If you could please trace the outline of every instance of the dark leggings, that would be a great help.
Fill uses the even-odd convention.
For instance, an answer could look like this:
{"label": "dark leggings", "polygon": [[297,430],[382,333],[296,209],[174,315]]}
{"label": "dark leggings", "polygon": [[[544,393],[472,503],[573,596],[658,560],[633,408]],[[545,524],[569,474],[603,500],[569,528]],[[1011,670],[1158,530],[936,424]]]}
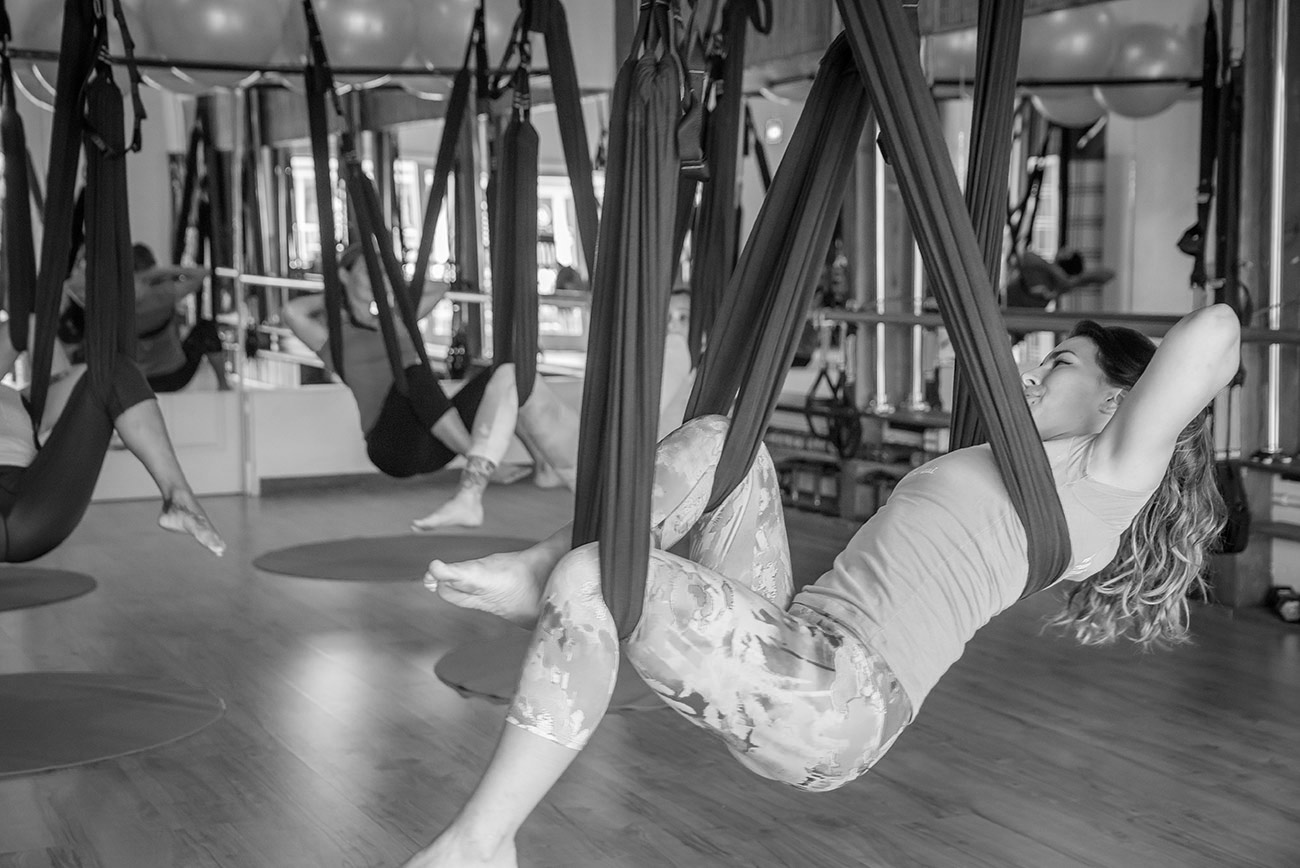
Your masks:
{"label": "dark leggings", "polygon": [[182,343],[182,347],[186,361],[180,368],[165,374],[150,376],[147,382],[155,393],[167,393],[179,391],[187,386],[193,378],[199,366],[210,353],[220,352],[223,348],[215,321],[198,320]]}
{"label": "dark leggings", "polygon": [[117,358],[108,395],[99,395],[91,387],[89,375],[82,375],[48,438],[29,466],[0,468],[0,562],[15,563],[29,561],[48,553],[66,539],[78,525],[90,502],[114,428],[114,420],[129,408],[154,396],[145,379],[130,358],[123,355]]}
{"label": "dark leggings", "polygon": [[378,420],[365,435],[368,456],[377,469],[389,476],[401,478],[433,472],[442,468],[459,454],[431,433],[432,424],[448,409],[455,409],[468,429],[472,429],[479,405],[492,375],[492,368],[482,369],[448,401],[426,366],[419,365],[406,368],[412,396],[403,395],[395,386],[390,388]]}

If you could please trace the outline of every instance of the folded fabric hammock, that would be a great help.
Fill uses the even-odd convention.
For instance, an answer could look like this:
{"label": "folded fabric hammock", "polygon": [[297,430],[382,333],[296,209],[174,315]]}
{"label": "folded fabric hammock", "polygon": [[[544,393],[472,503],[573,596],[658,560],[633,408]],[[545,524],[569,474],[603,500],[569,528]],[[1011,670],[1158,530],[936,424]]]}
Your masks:
{"label": "folded fabric hammock", "polygon": [[672,27],[663,5],[644,6],[632,54],[620,68],[613,93],[605,197],[601,216],[600,241],[592,287],[591,322],[581,417],[573,542],[575,546],[599,540],[603,594],[623,637],[628,636],[640,617],[642,588],[648,563],[651,485],[668,300],[671,288],[675,200],[664,192],[676,189],[678,169],[676,129],[681,81],[670,38]]}
{"label": "folded fabric hammock", "polygon": [[[1028,537],[1030,566],[1025,594],[1045,587],[1067,568],[1070,560],[1068,529],[1042,442],[1030,415],[982,252],[952,168],[934,103],[922,71],[914,37],[899,5],[891,0],[837,0],[850,45],[879,120],[883,142],[891,160],[941,311],[960,364],[965,368],[1002,477]],[[1016,64],[1016,51],[995,58],[1000,64]]]}

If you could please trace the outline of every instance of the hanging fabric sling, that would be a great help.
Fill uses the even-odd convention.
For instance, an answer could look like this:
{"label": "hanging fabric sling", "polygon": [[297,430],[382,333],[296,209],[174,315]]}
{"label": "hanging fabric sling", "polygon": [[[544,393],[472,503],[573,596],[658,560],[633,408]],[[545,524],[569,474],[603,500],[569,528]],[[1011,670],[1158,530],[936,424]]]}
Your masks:
{"label": "hanging fabric sling", "polygon": [[[391,233],[384,224],[377,191],[364,172],[355,145],[355,131],[338,98],[311,0],[302,0],[311,50],[305,72],[309,123],[317,185],[329,344],[336,372],[346,381],[341,336],[341,311],[345,309],[352,315],[339,280],[332,222],[332,194],[328,180],[328,124],[324,102],[327,94],[344,126],[339,136],[339,168],[357,224],[357,238],[373,292],[379,325],[396,391],[409,398],[415,388],[422,399],[409,402],[424,428],[429,430],[452,405],[433,374],[417,315],[418,296],[413,293],[424,290],[424,272],[416,271],[409,288],[393,249]],[[399,317],[418,358],[419,363],[406,370],[394,315]],[[420,381],[412,385],[411,377]]]}
{"label": "hanging fabric sling", "polygon": [[[84,140],[86,157],[86,266],[87,372],[75,391],[94,398],[68,403],[32,463],[21,471],[0,525],[0,553],[6,562],[28,561],[53,549],[75,529],[90,500],[114,428],[104,409],[112,405],[119,360],[130,359],[133,348],[134,291],[131,265],[122,96],[112,79],[111,68],[101,57],[107,43],[107,21],[90,0],[65,0],[60,64],[47,181],[49,193],[42,246],[42,270],[34,281],[36,326],[32,365],[33,396],[29,407],[35,432],[39,431],[49,384],[49,364],[72,233],[74,207],[73,184],[77,173],[79,144]],[[133,61],[134,47],[117,2],[113,10],[123,34],[133,90],[138,84]],[[21,127],[6,123],[6,149],[21,136]],[[138,149],[141,114],[135,114],[136,132],[131,148]],[[17,204],[6,201],[6,222],[12,224],[8,209]],[[20,243],[6,246],[7,259]]]}
{"label": "hanging fabric sling", "polygon": [[599,230],[600,241],[593,280],[591,322],[581,416],[573,541],[575,546],[599,540],[603,593],[622,637],[628,636],[638,620],[649,553],[650,500],[668,301],[671,285],[675,201],[665,192],[675,189],[679,170],[676,134],[682,84],[666,4],[643,5],[631,54],[618,71],[613,93],[605,195]]}
{"label": "hanging fabric sling", "polygon": [[793,358],[825,252],[829,248],[854,159],[869,115],[868,104],[845,38],[839,37],[825,55],[802,113],[727,288],[687,411],[688,419],[709,414],[731,415],[732,424],[716,469],[710,507],[717,505],[748,474]]}
{"label": "hanging fabric sling", "polygon": [[594,187],[592,160],[588,150],[588,141],[566,11],[560,0],[523,0],[528,12],[520,16],[527,29],[541,34],[546,50],[547,66],[568,175],[574,199],[574,207],[579,238],[588,276],[594,275],[599,213]]}
{"label": "hanging fabric sling", "polygon": [[538,344],[537,248],[538,244],[538,160],[539,138],[529,119],[529,71],[530,51],[526,26],[521,29],[520,64],[513,77],[513,102],[510,120],[502,136],[496,189],[499,197],[495,213],[497,224],[492,252],[493,365],[514,363],[518,403],[522,406],[531,394],[536,375]]}
{"label": "hanging fabric sling", "polygon": [[[858,66],[879,119],[883,141],[891,158],[934,291],[959,360],[966,370],[1001,474],[1028,538],[1030,565],[1026,596],[1054,581],[1070,563],[1068,531],[1049,463],[1026,403],[981,249],[962,198],[944,141],[938,115],[922,72],[914,38],[897,3],[890,0],[837,0]],[[999,63],[1016,63],[1016,51],[994,59]],[[1005,163],[996,171],[1007,172]]]}
{"label": "hanging fabric sling", "polygon": [[[1000,58],[1018,56],[1024,0],[986,0],[979,5],[977,24],[977,51],[971,146],[965,194],[965,201],[982,255],[990,287],[998,287],[1003,253],[1003,228],[1005,220],[1015,96],[1016,63],[999,62]],[[984,442],[987,437],[970,388],[966,368],[955,369],[950,434],[951,448],[960,448]]]}

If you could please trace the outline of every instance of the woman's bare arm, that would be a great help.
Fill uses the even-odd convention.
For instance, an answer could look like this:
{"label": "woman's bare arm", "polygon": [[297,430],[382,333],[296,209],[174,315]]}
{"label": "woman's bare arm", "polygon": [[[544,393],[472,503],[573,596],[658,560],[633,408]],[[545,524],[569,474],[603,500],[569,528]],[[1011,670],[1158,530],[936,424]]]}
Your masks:
{"label": "woman's bare arm", "polygon": [[1142,376],[1122,401],[1114,416],[1098,436],[1090,464],[1090,474],[1098,480],[1133,490],[1158,485],[1183,429],[1236,375],[1240,362],[1240,325],[1236,312],[1226,305],[1217,303],[1184,316],[1166,335]]}

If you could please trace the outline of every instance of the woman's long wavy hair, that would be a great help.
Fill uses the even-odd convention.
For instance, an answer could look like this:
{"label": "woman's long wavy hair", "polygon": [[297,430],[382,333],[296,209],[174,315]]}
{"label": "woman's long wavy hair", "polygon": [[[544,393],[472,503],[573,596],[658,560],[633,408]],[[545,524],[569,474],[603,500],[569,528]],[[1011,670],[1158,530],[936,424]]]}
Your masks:
{"label": "woman's long wavy hair", "polygon": [[[1215,480],[1211,407],[1207,407],[1181,431],[1172,457],[1159,487],[1122,536],[1116,556],[1104,570],[1078,584],[1070,593],[1066,609],[1049,622],[1068,629],[1083,644],[1107,644],[1125,636],[1148,648],[1185,643],[1188,639],[1188,596],[1207,592],[1203,576],[1208,554],[1217,542],[1226,519],[1224,503]],[[1098,362],[1109,384],[1129,389],[1134,385],[1154,355],[1156,345],[1142,333],[1124,327],[1105,327],[1085,319],[1076,326],[1071,336],[1087,337],[1098,347]]]}

